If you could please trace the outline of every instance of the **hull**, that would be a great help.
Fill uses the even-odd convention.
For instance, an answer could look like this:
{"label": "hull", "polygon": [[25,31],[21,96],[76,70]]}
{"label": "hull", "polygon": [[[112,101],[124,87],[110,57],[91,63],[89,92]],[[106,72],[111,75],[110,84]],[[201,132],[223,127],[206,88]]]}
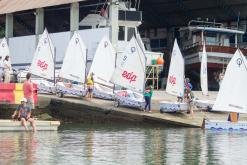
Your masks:
{"label": "hull", "polygon": [[161,103],[160,101],[160,112],[162,113],[177,112],[184,111],[188,111],[189,109],[189,107],[187,103],[183,103],[173,102],[162,101]]}
{"label": "hull", "polygon": [[198,108],[203,109],[211,110],[214,104],[214,101],[208,100],[193,100],[194,105]]}
{"label": "hull", "polygon": [[[8,120],[0,120],[0,132],[5,131],[25,131],[25,130],[21,124],[22,123],[18,121]],[[36,129],[39,131],[56,131],[60,125],[60,122],[58,121],[45,121],[35,120]],[[32,129],[29,123],[28,124],[28,130],[32,130]]]}
{"label": "hull", "polygon": [[57,82],[56,89],[56,93],[60,95],[62,98],[65,95],[80,96],[78,97],[86,96],[87,91],[86,90],[84,87],[85,86],[79,85],[72,85],[69,87],[64,85],[64,83],[59,82],[58,84]]}
{"label": "hull", "polygon": [[[144,109],[145,105],[145,102],[142,96],[141,98],[141,95],[136,93],[135,94],[138,95],[138,98],[134,96],[134,92],[127,90],[123,90],[121,91],[116,91],[114,106],[118,107],[119,106],[126,106],[132,108]],[[121,94],[125,93],[124,94],[124,95]]]}
{"label": "hull", "polygon": [[44,84],[40,83],[42,84],[38,84],[37,91],[39,94],[54,94],[56,90],[57,89],[53,86]]}
{"label": "hull", "polygon": [[112,93],[108,93],[95,89],[94,88],[93,95],[93,96],[100,99],[109,100],[113,100],[114,98],[114,94]]}
{"label": "hull", "polygon": [[204,124],[204,128],[208,130],[226,130],[230,131],[232,130],[247,131],[247,121],[242,121],[234,122],[218,120],[205,120]]}
{"label": "hull", "polygon": [[133,99],[124,97],[125,96],[116,96],[114,105],[117,107],[120,106],[126,106],[128,107],[142,109],[140,110],[144,109],[145,105],[145,102],[143,101]]}
{"label": "hull", "polygon": [[95,83],[94,85],[93,96],[100,99],[109,100],[113,100],[114,98],[113,87],[111,88],[106,86],[100,85]]}

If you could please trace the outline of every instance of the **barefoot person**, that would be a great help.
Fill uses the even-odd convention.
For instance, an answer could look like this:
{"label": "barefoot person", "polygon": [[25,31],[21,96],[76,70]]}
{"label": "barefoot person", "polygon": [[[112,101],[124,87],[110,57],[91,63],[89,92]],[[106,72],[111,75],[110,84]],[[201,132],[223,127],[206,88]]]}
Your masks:
{"label": "barefoot person", "polygon": [[94,82],[93,75],[95,74],[92,73],[88,76],[87,81],[87,97],[91,99],[92,99],[93,95]]}
{"label": "barefoot person", "polygon": [[15,119],[16,114],[17,116],[17,118],[20,122],[21,121],[22,126],[26,129],[24,130],[28,130],[27,127],[27,122],[29,122],[32,127],[32,128],[35,133],[36,129],[35,125],[34,121],[34,120],[35,119],[31,118],[31,108],[27,106],[27,100],[26,98],[22,98],[21,100],[21,104],[19,105],[15,111],[12,116],[12,119]]}

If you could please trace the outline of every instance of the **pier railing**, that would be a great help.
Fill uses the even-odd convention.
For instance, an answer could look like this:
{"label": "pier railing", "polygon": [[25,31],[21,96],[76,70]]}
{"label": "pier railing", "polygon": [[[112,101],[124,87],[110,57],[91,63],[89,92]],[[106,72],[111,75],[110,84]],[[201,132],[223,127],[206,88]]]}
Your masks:
{"label": "pier railing", "polygon": [[[232,54],[232,56],[235,52],[237,48],[235,47],[228,46],[216,45],[206,45],[206,51],[209,52],[223,53]],[[197,43],[196,43],[192,45],[186,49],[186,48],[183,49],[183,53],[186,57],[186,55],[190,55],[198,52],[202,52],[203,48],[203,45],[199,42]],[[243,54],[247,56],[247,49],[241,48],[241,50],[243,53]]]}

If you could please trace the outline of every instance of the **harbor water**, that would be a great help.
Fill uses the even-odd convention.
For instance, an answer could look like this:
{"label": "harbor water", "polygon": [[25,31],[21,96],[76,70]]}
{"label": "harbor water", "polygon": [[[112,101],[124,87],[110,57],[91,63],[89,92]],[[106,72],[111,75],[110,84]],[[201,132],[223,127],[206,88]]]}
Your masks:
{"label": "harbor water", "polygon": [[26,132],[2,132],[0,138],[0,164],[77,164],[116,165],[120,164],[127,165],[137,165],[142,164],[155,165],[166,164],[170,165],[183,164],[234,164],[243,165],[247,164],[247,132],[225,132],[207,131],[205,132],[200,129],[192,128],[160,127],[156,126],[146,126],[122,124],[95,124],[91,125],[83,124],[63,124],[57,132],[45,132],[41,131],[36,133]]}

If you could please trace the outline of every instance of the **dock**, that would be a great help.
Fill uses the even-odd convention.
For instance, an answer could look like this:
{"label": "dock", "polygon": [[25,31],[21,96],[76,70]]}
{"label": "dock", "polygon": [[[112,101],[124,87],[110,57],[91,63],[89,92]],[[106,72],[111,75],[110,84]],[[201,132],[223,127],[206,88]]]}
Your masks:
{"label": "dock", "polygon": [[[21,122],[12,120],[0,120],[0,132],[7,131],[25,131],[24,127],[21,124]],[[58,128],[60,124],[60,122],[58,121],[45,121],[35,120],[36,129],[39,131],[56,131]],[[29,123],[27,125],[28,130],[30,130],[31,131],[32,129]]]}
{"label": "dock", "polygon": [[[60,98],[54,95],[39,95],[39,100],[45,100],[46,103],[50,103],[49,108],[52,114],[56,118],[61,118],[61,120],[64,120],[80,122],[135,122],[139,123],[160,124],[165,126],[170,125],[174,126],[185,127],[200,128],[203,120],[203,118],[215,119],[220,120],[227,120],[228,113],[208,112],[200,110],[195,109],[194,113],[194,117],[184,112],[182,113],[159,113],[159,101],[163,100],[166,101],[172,101],[177,98],[169,95],[166,95],[164,91],[160,92],[154,92],[154,96],[152,102],[152,113],[140,111],[141,110],[124,107],[115,108],[112,101],[103,100],[95,98],[91,100],[84,98],[70,97]],[[212,92],[205,98],[204,96],[200,96],[200,92],[195,92],[195,95],[201,99],[215,99],[217,92]],[[247,119],[247,115],[241,115],[241,119]]]}

